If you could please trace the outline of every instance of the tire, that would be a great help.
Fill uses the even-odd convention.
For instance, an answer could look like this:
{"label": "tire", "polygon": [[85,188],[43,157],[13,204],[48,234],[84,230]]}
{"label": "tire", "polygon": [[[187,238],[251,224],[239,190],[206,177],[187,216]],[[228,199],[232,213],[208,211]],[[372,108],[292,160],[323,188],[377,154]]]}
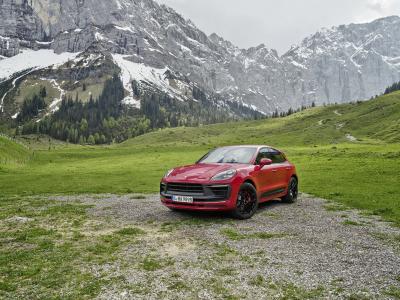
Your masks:
{"label": "tire", "polygon": [[257,192],[255,188],[252,184],[248,183],[243,183],[239,190],[235,209],[232,213],[233,217],[242,220],[251,218],[256,212],[258,208],[258,201]]}
{"label": "tire", "polygon": [[298,197],[298,181],[295,177],[291,177],[291,178],[288,185],[288,190],[287,195],[281,198],[283,203],[294,203],[297,201]]}

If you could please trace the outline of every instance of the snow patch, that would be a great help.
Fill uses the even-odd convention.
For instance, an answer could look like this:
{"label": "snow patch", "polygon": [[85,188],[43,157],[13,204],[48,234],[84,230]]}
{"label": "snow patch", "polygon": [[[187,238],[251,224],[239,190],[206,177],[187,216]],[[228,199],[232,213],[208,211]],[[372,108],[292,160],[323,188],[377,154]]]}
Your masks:
{"label": "snow patch", "polygon": [[66,62],[71,59],[74,59],[79,53],[68,53],[57,54],[52,50],[43,49],[37,51],[29,50],[25,50],[21,53],[15,56],[0,61],[0,78],[5,79],[18,72],[32,68],[36,68],[37,69],[49,67],[49,66],[62,64]]}
{"label": "snow patch", "polygon": [[[124,87],[129,93],[129,94],[123,101],[125,104],[140,108],[140,100],[135,99],[132,87],[132,81],[135,80],[139,82],[146,82],[157,87],[157,88],[175,98],[181,101],[185,101],[186,97],[182,94],[182,90],[176,89],[169,85],[169,81],[164,74],[170,69],[166,68],[160,69],[144,65],[146,64],[132,62],[124,58],[128,58],[130,56],[118,54],[113,54],[113,59],[116,64],[120,67],[121,71],[121,77]],[[180,87],[179,82],[176,82],[177,86]]]}
{"label": "snow patch", "polygon": [[[17,72],[21,72],[25,70],[32,69],[17,78],[13,80],[11,90],[15,87],[17,80],[25,76],[34,71],[54,65],[60,65],[76,57],[79,53],[67,53],[57,54],[52,50],[46,50],[42,49],[37,51],[29,50],[25,50],[21,53],[15,56],[6,59],[0,60],[0,78],[3,78],[5,80]],[[4,100],[7,95],[10,91],[9,89],[3,96],[0,102],[0,111],[4,111],[3,104]]]}
{"label": "snow patch", "polygon": [[0,101],[0,112],[4,112],[4,109],[3,104],[6,97],[9,93],[9,92],[15,88],[16,84],[17,81],[21,78],[36,70],[37,69],[33,69],[29,71],[28,71],[14,79],[12,82],[12,88],[5,93],[4,94]]}
{"label": "snow patch", "polygon": [[58,98],[54,98],[52,102],[49,106],[51,113],[53,113],[59,110],[59,103],[61,103],[63,98],[65,94],[65,92],[60,86],[55,79],[51,79],[50,82],[55,88],[59,90],[60,94],[60,97]]}
{"label": "snow patch", "polygon": [[347,123],[339,123],[337,124],[336,125],[336,129],[339,130],[343,128],[346,124]]}
{"label": "snow patch", "polygon": [[356,138],[350,134],[346,134],[346,139],[352,142],[354,142],[358,141],[357,138]]}
{"label": "snow patch", "polygon": [[132,33],[136,33],[135,32],[132,28],[133,27],[122,27],[115,25],[114,26],[115,28],[122,31],[128,31]]}
{"label": "snow patch", "polygon": [[119,0],[116,0],[116,4],[119,10],[123,9],[122,8],[122,6]]}
{"label": "snow patch", "polygon": [[341,116],[344,115],[337,110],[335,110],[334,113],[335,114],[338,116]]}
{"label": "snow patch", "polygon": [[105,38],[101,33],[97,32],[95,34],[95,38],[98,42],[99,41],[105,40]]}
{"label": "snow patch", "polygon": [[44,45],[49,45],[53,43],[54,41],[54,40],[50,42],[46,42],[36,41],[37,44]]}
{"label": "snow patch", "polygon": [[292,63],[293,65],[302,69],[306,70],[309,69],[305,66],[293,60]]}

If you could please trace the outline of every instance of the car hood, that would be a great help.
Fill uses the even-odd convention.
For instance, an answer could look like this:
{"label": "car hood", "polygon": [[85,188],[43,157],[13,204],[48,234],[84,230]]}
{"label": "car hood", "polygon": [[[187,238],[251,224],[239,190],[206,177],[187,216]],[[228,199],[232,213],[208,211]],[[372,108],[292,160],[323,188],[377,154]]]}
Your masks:
{"label": "car hood", "polygon": [[224,171],[231,169],[237,169],[244,165],[232,164],[196,164],[192,165],[175,168],[168,178],[168,180],[210,180],[214,176]]}

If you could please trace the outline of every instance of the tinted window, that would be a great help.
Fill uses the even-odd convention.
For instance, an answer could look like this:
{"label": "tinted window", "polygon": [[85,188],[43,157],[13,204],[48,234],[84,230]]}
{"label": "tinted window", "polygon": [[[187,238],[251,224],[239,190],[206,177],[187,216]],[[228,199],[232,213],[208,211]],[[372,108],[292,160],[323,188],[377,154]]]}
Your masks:
{"label": "tinted window", "polygon": [[264,148],[262,149],[261,149],[257,157],[256,161],[257,165],[259,163],[261,159],[265,158],[270,159],[272,160],[273,164],[277,164],[282,163],[286,161],[285,156],[280,152],[274,149]]}
{"label": "tinted window", "polygon": [[281,152],[277,151],[278,150],[271,149],[270,156],[270,158],[274,164],[277,164],[285,162],[286,160],[284,156]]}
{"label": "tinted window", "polygon": [[257,151],[257,148],[249,147],[226,147],[220,148],[214,150],[210,152],[199,161],[199,163],[235,163],[250,164],[252,159]]}
{"label": "tinted window", "polygon": [[259,164],[261,160],[261,159],[268,158],[266,159],[271,159],[269,151],[269,149],[265,148],[264,148],[260,150],[256,160],[256,164]]}

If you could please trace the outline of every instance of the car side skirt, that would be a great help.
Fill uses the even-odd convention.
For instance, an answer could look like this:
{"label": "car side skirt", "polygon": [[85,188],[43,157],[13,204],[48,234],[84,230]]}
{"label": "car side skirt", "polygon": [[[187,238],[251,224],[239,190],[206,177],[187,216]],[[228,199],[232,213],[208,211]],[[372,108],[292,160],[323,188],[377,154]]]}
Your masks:
{"label": "car side skirt", "polygon": [[278,196],[283,196],[286,192],[287,188],[278,188],[280,189],[276,189],[265,192],[264,193],[260,195],[260,202],[263,202],[271,200]]}

